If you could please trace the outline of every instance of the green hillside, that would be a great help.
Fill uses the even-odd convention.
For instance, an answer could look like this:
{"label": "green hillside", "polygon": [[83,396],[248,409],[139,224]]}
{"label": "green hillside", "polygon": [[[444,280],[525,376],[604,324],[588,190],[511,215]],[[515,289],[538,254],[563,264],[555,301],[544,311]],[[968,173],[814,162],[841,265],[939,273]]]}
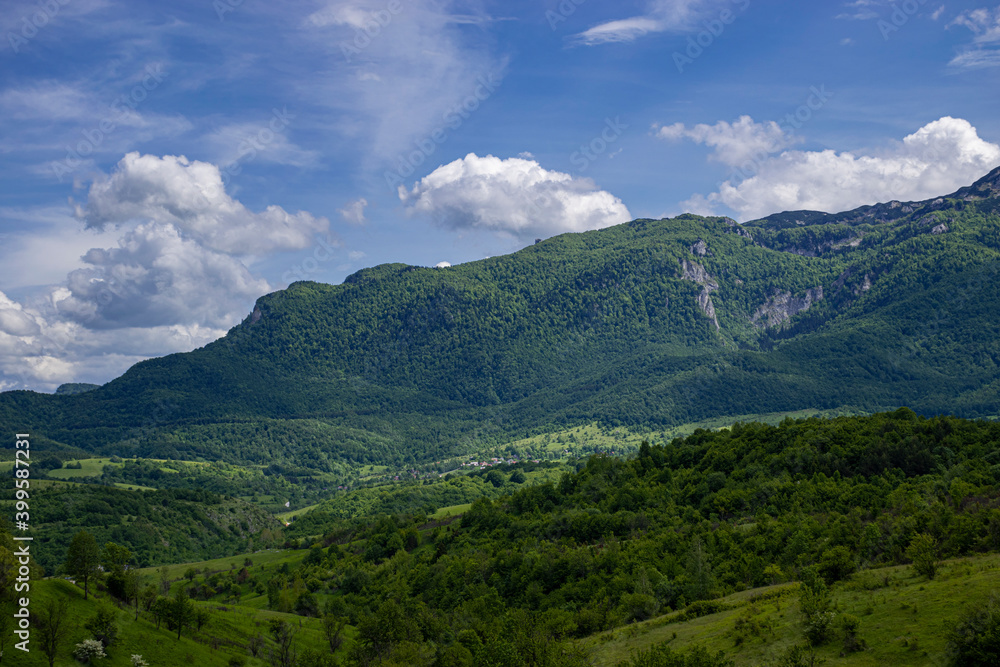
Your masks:
{"label": "green hillside", "polygon": [[1000,280],[999,170],[953,196],[916,204],[895,202],[833,215],[810,212],[783,213],[741,226],[730,220],[687,215],[665,220],[641,220],[598,231],[557,236],[510,255],[442,269],[387,265],[361,270],[339,286],[302,282],[260,299],[251,315],[222,339],[195,351],[142,362],[114,381],[85,393],[50,395],[21,391],[0,394],[0,421],[9,430],[31,427],[38,448],[76,448],[105,455],[212,461],[261,466],[282,464],[349,477],[360,465],[425,463],[545,432],[587,423],[657,429],[713,419],[808,409],[867,412],[907,405],[923,414],[997,415],[1000,386]]}
{"label": "green hillside", "polygon": [[[954,661],[954,627],[997,591],[1000,544],[1000,423],[947,417],[924,418],[902,409],[866,417],[787,419],[777,426],[745,422],[661,444],[643,444],[631,460],[596,454],[557,480],[530,485],[513,480],[519,469],[497,470],[501,492],[432,517],[411,508],[407,494],[378,495],[340,515],[332,505],[298,516],[284,532],[288,549],[228,557],[139,572],[154,591],[183,592],[212,615],[207,631],[186,620],[181,641],[154,630],[155,613],[140,606],[137,622],[121,620],[123,641],[112,664],[120,664],[138,637],[155,638],[160,664],[183,664],[178,657],[217,649],[208,665],[243,655],[254,666],[265,659],[250,657],[254,632],[266,634],[269,618],[291,620],[300,650],[323,648],[322,620],[339,629],[341,642],[326,662],[298,661],[293,665],[524,666],[614,665],[622,667],[719,666],[729,664],[801,665],[814,654],[832,664],[995,664],[1000,613],[984,616],[963,635],[986,645],[988,661]],[[75,600],[74,642],[88,636],[81,626],[97,609],[80,601],[79,592],[60,583],[39,588]],[[447,498],[456,480],[443,478],[417,485],[427,498]],[[111,577],[106,590],[96,585],[103,600],[112,594]],[[699,657],[677,663],[675,653]]]}

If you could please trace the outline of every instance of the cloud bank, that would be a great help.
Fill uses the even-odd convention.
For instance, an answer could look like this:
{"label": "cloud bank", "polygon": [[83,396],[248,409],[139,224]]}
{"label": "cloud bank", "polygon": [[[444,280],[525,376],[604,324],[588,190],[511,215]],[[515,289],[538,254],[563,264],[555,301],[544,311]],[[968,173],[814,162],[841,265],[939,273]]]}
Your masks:
{"label": "cloud bank", "polygon": [[755,219],[775,212],[805,209],[836,212],[893,199],[920,200],[947,194],[976,180],[1000,164],[1000,146],[984,140],[967,120],[946,116],[927,124],[888,148],[870,152],[773,150],[782,143],[769,124],[754,124],[752,128],[741,118],[735,125],[743,128],[738,132],[732,132],[733,125],[721,123],[693,133],[687,129],[668,131],[668,138],[686,138],[715,147],[713,157],[744,174],[748,174],[748,165],[740,159],[751,154],[754,147],[762,147],[764,151],[751,158],[749,177],[731,179],[722,183],[717,191],[706,195],[696,195],[682,204],[683,209],[699,213],[712,214],[727,206],[743,220]]}

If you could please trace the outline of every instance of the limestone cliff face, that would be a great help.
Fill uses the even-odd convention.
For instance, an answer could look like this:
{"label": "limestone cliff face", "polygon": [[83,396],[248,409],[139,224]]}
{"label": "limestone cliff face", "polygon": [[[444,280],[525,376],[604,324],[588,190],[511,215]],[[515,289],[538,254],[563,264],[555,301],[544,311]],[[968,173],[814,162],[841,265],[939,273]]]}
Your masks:
{"label": "limestone cliff face", "polygon": [[703,288],[696,298],[697,304],[701,310],[715,326],[718,331],[720,327],[711,297],[711,292],[717,290],[719,286],[717,281],[706,271],[704,267],[696,262],[690,262],[686,260],[681,260],[682,278],[700,284]]}
{"label": "limestone cliff face", "polygon": [[815,288],[807,289],[803,297],[794,297],[789,291],[778,291],[754,313],[751,319],[752,323],[759,327],[764,328],[779,326],[798,313],[808,310],[813,303],[820,301],[824,298],[822,285]]}

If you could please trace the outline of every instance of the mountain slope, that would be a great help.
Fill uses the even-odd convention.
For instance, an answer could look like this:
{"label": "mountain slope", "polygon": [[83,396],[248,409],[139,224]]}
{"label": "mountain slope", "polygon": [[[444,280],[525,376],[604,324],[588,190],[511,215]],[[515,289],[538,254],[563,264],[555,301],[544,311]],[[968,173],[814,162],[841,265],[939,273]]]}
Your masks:
{"label": "mountain slope", "polygon": [[862,412],[907,405],[923,413],[949,412],[971,417],[997,415],[1000,392],[1000,286],[1000,169],[952,196],[916,203],[890,202],[839,214],[791,211],[740,226],[728,219],[687,215],[665,220],[640,220],[603,230],[555,237],[513,254],[438,270],[391,264],[358,271],[339,286],[302,282],[260,299],[251,315],[222,339],[196,351],[142,362],[101,388],[80,394],[52,396],[19,391],[0,394],[0,419],[8,430],[30,427],[43,443],[125,455],[204,457],[258,463],[286,459],[323,471],[348,462],[412,462],[434,459],[531,430],[580,421],[667,425],[720,416],[847,406]]}

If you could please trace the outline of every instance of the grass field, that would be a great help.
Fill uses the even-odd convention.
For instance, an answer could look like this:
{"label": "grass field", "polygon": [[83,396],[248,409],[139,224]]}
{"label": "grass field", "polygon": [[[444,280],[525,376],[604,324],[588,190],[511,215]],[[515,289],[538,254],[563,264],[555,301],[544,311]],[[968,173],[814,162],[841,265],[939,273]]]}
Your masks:
{"label": "grass field", "polygon": [[[108,649],[108,657],[95,663],[108,667],[130,667],[130,655],[139,654],[152,666],[161,667],[187,665],[210,667],[226,667],[234,656],[246,656],[246,667],[263,667],[269,664],[262,658],[250,657],[245,645],[250,636],[257,633],[268,634],[267,621],[272,618],[284,619],[293,627],[297,648],[323,649],[325,642],[318,619],[235,605],[195,602],[197,606],[209,611],[211,620],[200,630],[187,628],[180,639],[163,624],[158,630],[147,614],[141,614],[137,621],[131,609],[118,611],[116,619],[120,629],[117,642]],[[61,598],[68,602],[67,622],[70,629],[55,662],[57,666],[79,665],[71,656],[73,646],[92,635],[83,626],[96,612],[93,589],[90,602],[83,601],[83,590],[70,582],[60,579],[49,579],[32,586],[32,609],[37,614],[48,599]],[[34,667],[48,666],[48,662],[33,635],[30,653],[16,652],[13,664]],[[98,600],[109,601],[107,594],[100,594]],[[8,652],[15,654],[8,643]]]}
{"label": "grass field", "polygon": [[84,459],[64,462],[64,467],[68,462],[73,464],[80,463],[82,468],[78,469],[62,468],[49,471],[48,476],[57,479],[72,479],[78,477],[93,477],[102,475],[104,465],[120,466],[120,463],[112,463],[109,458],[96,458],[92,459]]}
{"label": "grass field", "polygon": [[[843,656],[842,635],[838,627],[832,640],[815,649],[816,656],[828,665],[862,665],[881,666],[944,664],[946,628],[957,619],[963,608],[1000,589],[1000,554],[945,561],[934,580],[915,575],[909,565],[861,572],[832,589],[834,605],[838,612],[854,615],[861,619],[860,635],[869,648],[864,651]],[[714,652],[722,650],[739,665],[777,664],[784,652],[793,645],[805,645],[796,584],[746,591],[723,599],[733,609],[683,622],[675,622],[678,612],[580,640],[580,644],[591,650],[596,665],[614,665],[640,650],[665,641],[681,652],[699,644]],[[738,643],[737,622],[746,627],[759,628],[759,634],[745,633]],[[783,596],[752,602],[751,597],[783,592]]]}
{"label": "grass field", "polygon": [[287,512],[274,515],[284,522],[288,522],[297,516],[310,511],[321,505],[318,503]]}
{"label": "grass field", "polygon": [[460,515],[467,511],[472,506],[471,502],[466,504],[463,504],[440,508],[429,517],[429,519],[436,520]]}
{"label": "grass field", "polygon": [[[180,579],[188,569],[193,568],[203,572],[223,571],[241,567],[247,558],[251,559],[254,565],[268,565],[286,562],[291,566],[297,565],[305,556],[307,552],[303,550],[271,549],[248,554],[241,554],[210,560],[168,565],[168,576],[172,579]],[[158,578],[158,566],[139,569],[140,574]]]}
{"label": "grass field", "polygon": [[858,414],[850,409],[841,408],[828,410],[809,409],[794,411],[730,416],[689,423],[661,430],[632,430],[625,428],[607,428],[594,423],[516,440],[493,451],[512,451],[558,459],[584,457],[596,451],[613,452],[619,455],[637,451],[643,439],[655,444],[668,442],[675,438],[689,435],[698,429],[715,430],[729,427],[736,422],[758,422],[775,425],[787,418],[829,417]]}

